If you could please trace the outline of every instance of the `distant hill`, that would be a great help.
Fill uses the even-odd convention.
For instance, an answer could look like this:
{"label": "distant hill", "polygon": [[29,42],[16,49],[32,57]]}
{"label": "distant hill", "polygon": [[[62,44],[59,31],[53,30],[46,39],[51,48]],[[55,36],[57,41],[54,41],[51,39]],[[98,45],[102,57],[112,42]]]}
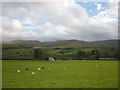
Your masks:
{"label": "distant hill", "polygon": [[[49,42],[44,42],[44,45],[48,47],[62,47],[60,48],[69,47],[85,47],[83,48],[87,47],[85,48],[92,47],[101,46],[101,44],[99,44],[88,42],[76,40],[59,40],[61,41]],[[104,46],[106,46],[105,44]],[[102,43],[102,45],[103,45],[103,44]]]}
{"label": "distant hill", "polygon": [[87,43],[83,41],[73,40],[58,40],[60,41],[50,42],[44,42],[44,45],[47,46],[73,46],[77,43],[78,44],[79,43],[80,44]]}
{"label": "distant hill", "polygon": [[114,47],[112,46],[117,47],[108,43],[102,43],[92,42],[88,42],[76,40],[58,40],[60,41],[50,42],[44,42],[44,46],[51,47],[62,47],[60,48],[64,47],[62,48],[67,47],[76,47],[87,48],[91,48],[94,47],[92,48],[99,47],[99,48],[106,47]]}
{"label": "distant hill", "polygon": [[26,48],[39,47],[43,46],[43,43],[39,42],[41,41],[33,40],[13,40],[15,41],[5,42],[6,41],[2,42],[3,48]]}
{"label": "distant hill", "polygon": [[106,44],[117,47],[118,45],[119,40],[104,40],[100,41],[95,41],[92,43],[101,44]]}
{"label": "distant hill", "polygon": [[4,41],[2,42],[3,48],[25,48],[40,47],[58,47],[62,48],[71,47],[78,47],[85,48],[89,48],[94,47],[92,48],[98,47],[102,47],[100,48],[105,47],[114,47],[112,46],[116,47],[118,43],[118,41],[116,40],[108,40],[100,41],[88,42],[76,40],[61,40],[53,42],[42,42],[35,40],[13,40],[15,41],[6,42]]}

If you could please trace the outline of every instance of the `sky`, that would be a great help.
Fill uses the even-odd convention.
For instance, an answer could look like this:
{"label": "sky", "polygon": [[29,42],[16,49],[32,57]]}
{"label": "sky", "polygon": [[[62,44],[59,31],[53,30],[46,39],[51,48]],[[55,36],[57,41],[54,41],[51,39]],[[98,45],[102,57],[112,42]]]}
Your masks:
{"label": "sky", "polygon": [[69,40],[73,39],[85,41],[94,41],[112,39],[117,39],[118,37],[118,3],[116,2],[77,2],[73,0],[65,0],[62,2],[2,2],[0,5],[2,8],[2,14],[0,14],[0,20],[2,20],[2,32],[0,30],[0,33],[2,33],[2,38],[3,41],[22,40],[38,40],[42,42],[54,41],[59,40]]}

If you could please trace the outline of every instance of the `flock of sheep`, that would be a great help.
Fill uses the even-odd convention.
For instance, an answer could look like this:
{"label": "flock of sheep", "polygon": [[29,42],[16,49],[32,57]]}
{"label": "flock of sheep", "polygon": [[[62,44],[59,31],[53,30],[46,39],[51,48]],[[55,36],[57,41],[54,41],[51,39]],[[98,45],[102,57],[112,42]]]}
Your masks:
{"label": "flock of sheep", "polygon": [[[40,67],[36,70],[40,71],[41,69]],[[34,72],[30,73],[33,75],[36,73]],[[98,68],[98,64],[96,64],[96,68]],[[64,68],[63,66],[63,70],[66,70],[65,66]],[[17,72],[22,72],[19,70],[17,70]],[[104,66],[99,67],[102,68],[104,68]],[[50,70],[50,67],[48,67],[48,70]],[[42,67],[43,70],[45,68],[43,67]],[[27,68],[26,70],[28,70]],[[103,65],[103,64],[102,63],[102,65]],[[21,66],[21,65],[20,64],[20,66]]]}
{"label": "flock of sheep", "polygon": [[[96,64],[96,68],[98,68],[98,64]],[[100,68],[104,68],[104,66],[100,66]],[[102,63],[101,65],[103,65]]]}
{"label": "flock of sheep", "polygon": [[[41,69],[40,67],[36,70],[40,71]],[[33,75],[36,73],[34,72],[30,73]],[[22,72],[19,70],[17,70],[17,72]],[[63,67],[64,70],[67,70],[65,69],[67,68]],[[50,67],[48,67],[48,70],[50,70]],[[43,67],[42,67],[43,70],[45,68]],[[28,70],[27,68],[26,70]]]}

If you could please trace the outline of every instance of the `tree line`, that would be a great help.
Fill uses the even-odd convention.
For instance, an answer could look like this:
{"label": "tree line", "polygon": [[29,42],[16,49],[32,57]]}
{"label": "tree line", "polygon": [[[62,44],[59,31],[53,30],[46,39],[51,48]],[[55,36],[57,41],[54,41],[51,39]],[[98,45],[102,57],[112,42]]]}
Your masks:
{"label": "tree line", "polygon": [[[99,50],[97,49],[95,49],[88,52],[83,50],[78,50],[76,54],[76,59],[81,59],[86,58],[99,60],[100,57],[113,58],[119,59],[119,55],[120,56],[118,52],[117,54],[117,52],[110,56],[109,57],[108,53],[103,53]],[[44,60],[48,57],[47,51],[44,50],[40,48],[38,48],[34,50],[34,57],[35,59]],[[62,52],[60,51],[60,53],[64,53]],[[53,55],[52,57],[54,57]],[[68,56],[67,58],[69,58]],[[62,58],[62,57],[61,56],[61,58]]]}

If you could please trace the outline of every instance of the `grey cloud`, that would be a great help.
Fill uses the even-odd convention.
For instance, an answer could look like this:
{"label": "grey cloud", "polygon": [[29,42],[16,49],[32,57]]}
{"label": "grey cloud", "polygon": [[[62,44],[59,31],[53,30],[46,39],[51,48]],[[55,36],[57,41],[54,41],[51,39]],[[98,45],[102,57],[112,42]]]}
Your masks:
{"label": "grey cloud", "polygon": [[[106,15],[105,13],[111,11],[109,10],[105,10],[104,12],[100,12],[100,14],[94,17],[88,17],[86,10],[86,9],[75,3],[69,5],[65,7],[64,7],[62,3],[38,3],[27,2],[29,3],[4,3],[3,6],[3,31],[3,40],[7,40],[24,39],[28,39],[44,41],[49,41],[74,39],[89,41],[97,40],[108,39],[117,38],[117,19],[112,17],[114,15],[108,14],[110,15]],[[27,26],[25,27],[21,25],[24,24],[34,24],[38,26]],[[13,21],[14,19],[14,23]]]}

